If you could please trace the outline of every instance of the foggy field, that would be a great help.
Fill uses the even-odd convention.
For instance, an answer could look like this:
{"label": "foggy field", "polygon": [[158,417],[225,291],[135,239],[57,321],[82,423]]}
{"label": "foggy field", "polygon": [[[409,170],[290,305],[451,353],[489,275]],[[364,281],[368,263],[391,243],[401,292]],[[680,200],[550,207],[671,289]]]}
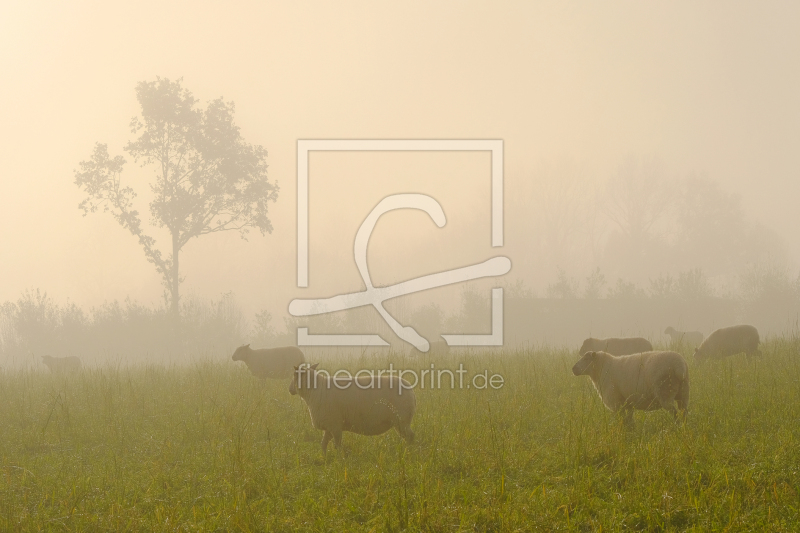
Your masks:
{"label": "foggy field", "polygon": [[[603,406],[587,377],[574,377],[569,369],[577,358],[573,352],[544,349],[499,353],[467,353],[433,357],[393,357],[395,367],[415,369],[465,367],[471,376],[486,369],[506,377],[501,390],[434,390],[417,388],[416,443],[407,447],[393,430],[377,438],[344,433],[345,457],[331,447],[324,462],[319,444],[323,433],[313,429],[304,401],[288,394],[288,381],[261,382],[230,361],[197,363],[180,367],[139,366],[92,369],[70,377],[18,369],[0,375],[0,458],[0,530],[284,531],[414,531],[647,530],[666,531],[751,530],[796,531],[800,526],[800,340],[778,339],[762,344],[763,360],[750,362],[742,356],[698,367],[690,361],[692,386],[689,418],[685,427],[676,426],[665,411],[635,413],[636,429],[627,433]],[[387,368],[389,358],[364,356],[341,363],[323,358],[321,368]]]}

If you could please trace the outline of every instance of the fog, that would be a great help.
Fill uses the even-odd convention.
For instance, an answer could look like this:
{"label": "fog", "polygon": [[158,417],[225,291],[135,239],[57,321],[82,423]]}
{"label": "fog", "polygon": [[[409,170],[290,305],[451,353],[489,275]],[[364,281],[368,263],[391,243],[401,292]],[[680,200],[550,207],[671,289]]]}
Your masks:
{"label": "fog", "polygon": [[[180,252],[182,303],[222,314],[238,324],[219,346],[236,341],[294,342],[287,307],[292,298],[322,297],[364,289],[353,258],[354,233],[371,209],[385,196],[401,192],[427,193],[440,201],[448,224],[438,229],[424,212],[400,211],[384,215],[370,239],[369,269],[375,285],[385,285],[506,255],[513,270],[503,278],[428,291],[391,302],[392,311],[434,335],[453,327],[488,331],[488,306],[474,317],[464,310],[494,286],[506,287],[509,338],[521,342],[571,342],[588,334],[660,333],[666,325],[705,330],[745,319],[771,332],[785,331],[797,319],[800,195],[800,8],[794,3],[669,2],[580,5],[519,2],[501,7],[477,2],[346,3],[216,4],[138,2],[128,5],[82,2],[5,2],[0,6],[1,194],[0,302],[41,301],[46,291],[52,309],[74,306],[88,316],[117,300],[153,310],[165,305],[162,277],[146,259],[139,241],[101,209],[84,217],[78,205],[87,195],[75,183],[75,172],[99,142],[129,160],[120,179],[138,193],[134,203],[146,230],[166,256],[172,249],[167,231],[154,226],[149,209],[154,168],[137,166],[123,148],[136,138],[129,124],[141,111],[135,91],[138,82],[179,78],[202,106],[219,97],[235,103],[235,121],[245,142],[267,149],[268,178],[280,187],[276,202],[268,204],[272,233],[251,232],[245,241],[233,230],[193,238]],[[490,156],[485,152],[401,153],[313,152],[309,160],[309,288],[297,288],[297,141],[301,139],[502,139],[504,144],[504,247],[491,247]],[[610,311],[595,301],[637,300],[641,303]],[[71,352],[54,340],[29,351]],[[258,330],[257,312],[271,314],[271,326]]]}

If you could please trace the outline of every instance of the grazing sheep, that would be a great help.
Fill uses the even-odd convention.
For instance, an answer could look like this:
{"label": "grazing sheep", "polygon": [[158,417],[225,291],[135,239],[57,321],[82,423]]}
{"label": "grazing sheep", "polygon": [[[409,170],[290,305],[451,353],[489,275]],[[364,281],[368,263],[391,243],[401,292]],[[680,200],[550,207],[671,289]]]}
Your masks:
{"label": "grazing sheep", "polygon": [[82,367],[81,361],[77,356],[59,357],[53,357],[45,354],[42,358],[42,362],[50,369],[51,373],[58,373],[79,371]]}
{"label": "grazing sheep", "polygon": [[[633,410],[656,410],[662,408],[672,413],[677,421],[679,412],[685,417],[689,401],[689,381],[688,366],[684,358],[678,353],[669,351],[653,351],[618,357],[602,351],[585,353],[572,369],[574,376],[589,375],[605,406],[610,410],[616,412],[623,411],[625,426],[633,427]],[[677,402],[677,410],[672,402]]]}
{"label": "grazing sheep", "polygon": [[652,344],[646,339],[639,337],[634,338],[608,338],[604,339],[588,338],[584,341],[579,353],[582,355],[590,351],[602,351],[619,356],[650,351],[654,350]]}
{"label": "grazing sheep", "polygon": [[377,376],[372,374],[343,378],[333,378],[325,372],[317,372],[315,364],[309,368],[306,364],[296,369],[288,391],[293,395],[299,394],[308,406],[314,428],[325,431],[321,444],[324,453],[332,438],[338,450],[341,446],[342,431],[347,431],[367,436],[379,435],[394,427],[409,444],[413,441],[414,433],[410,427],[416,406],[415,395],[409,383],[400,377],[392,375],[382,375],[384,371],[379,371]]}
{"label": "grazing sheep", "polygon": [[718,359],[744,352],[748,357],[762,355],[758,349],[759,341],[759,334],[756,328],[750,325],[738,325],[718,329],[713,332],[695,349],[694,356],[696,360]]}
{"label": "grazing sheep", "polygon": [[689,331],[685,332],[676,330],[670,326],[665,329],[664,333],[670,336],[673,343],[677,343],[684,344],[690,347],[697,347],[703,342],[704,336],[701,332],[695,331]]}
{"label": "grazing sheep", "polygon": [[299,348],[292,346],[252,350],[248,344],[237,348],[232,357],[232,361],[244,361],[251,373],[260,379],[271,378],[290,378],[293,372],[293,368],[304,363],[306,358]]}

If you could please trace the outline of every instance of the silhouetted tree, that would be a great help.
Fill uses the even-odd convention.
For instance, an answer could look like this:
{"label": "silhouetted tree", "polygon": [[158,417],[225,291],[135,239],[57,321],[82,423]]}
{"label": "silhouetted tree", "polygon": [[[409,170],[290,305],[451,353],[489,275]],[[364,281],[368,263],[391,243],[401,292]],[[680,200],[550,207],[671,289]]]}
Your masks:
{"label": "silhouetted tree", "polygon": [[645,296],[644,290],[639,287],[633,282],[626,281],[621,278],[618,278],[615,286],[611,287],[608,292],[608,299],[633,299],[646,297]]}
{"label": "silhouetted tree", "polygon": [[557,281],[554,283],[548,284],[546,292],[548,298],[557,298],[568,299],[577,298],[579,285],[578,281],[568,276],[562,268],[558,267],[557,270]]}
{"label": "silhouetted tree", "polygon": [[131,119],[131,130],[140,137],[126,145],[125,150],[139,164],[155,168],[154,180],[150,186],[155,197],[149,206],[154,226],[168,229],[171,236],[171,251],[166,258],[156,246],[156,240],[144,232],[138,212],[132,206],[136,194],[131,187],[122,185],[121,174],[126,161],[122,156],[111,157],[105,144],[97,143],[90,160],[81,162],[75,174],[75,183],[89,195],[79,206],[86,214],[101,207],[138,238],[146,257],[162,276],[174,319],[179,319],[179,252],[190,239],[211,233],[233,230],[245,238],[249,228],[256,228],[263,234],[272,232],[272,226],[268,216],[268,202],[277,200],[278,185],[267,180],[266,149],[245,143],[234,121],[234,104],[220,98],[210,101],[204,110],[192,94],[181,86],[182,80],[158,79],[152,82],[140,82],[135,89],[142,116]]}
{"label": "silhouetted tree", "polygon": [[601,298],[603,290],[606,284],[605,275],[601,272],[599,267],[596,267],[594,271],[586,278],[586,287],[584,293],[584,298],[589,299],[596,299]]}

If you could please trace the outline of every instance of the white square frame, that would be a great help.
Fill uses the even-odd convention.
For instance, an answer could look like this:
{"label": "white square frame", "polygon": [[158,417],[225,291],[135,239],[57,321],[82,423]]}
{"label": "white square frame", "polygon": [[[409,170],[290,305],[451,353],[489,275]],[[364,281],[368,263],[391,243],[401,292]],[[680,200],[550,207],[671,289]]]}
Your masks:
{"label": "white square frame", "polygon": [[[302,139],[297,142],[297,288],[307,288],[309,271],[309,154],[313,151],[491,151],[491,223],[492,247],[502,247],[504,243],[503,180],[503,139],[481,140],[329,140],[322,139],[314,140]],[[467,334],[456,334],[441,335],[450,346],[501,346],[503,342],[503,288],[493,288],[492,293],[492,333],[487,335]],[[356,346],[387,346],[387,342],[377,335],[309,334],[306,327],[298,327],[298,345],[307,346],[321,345]]]}

